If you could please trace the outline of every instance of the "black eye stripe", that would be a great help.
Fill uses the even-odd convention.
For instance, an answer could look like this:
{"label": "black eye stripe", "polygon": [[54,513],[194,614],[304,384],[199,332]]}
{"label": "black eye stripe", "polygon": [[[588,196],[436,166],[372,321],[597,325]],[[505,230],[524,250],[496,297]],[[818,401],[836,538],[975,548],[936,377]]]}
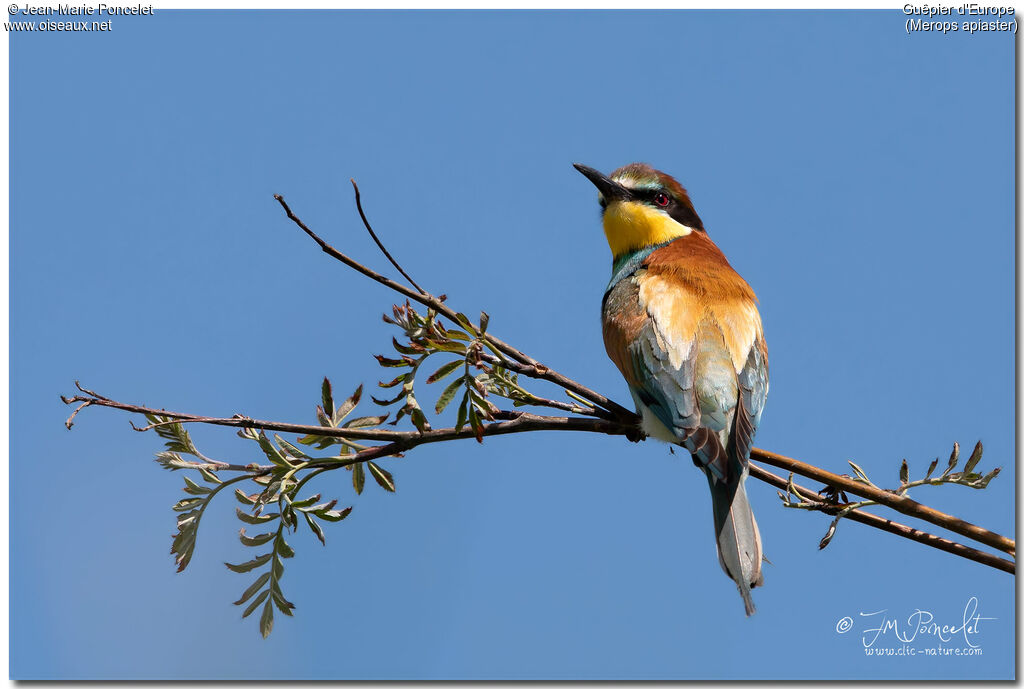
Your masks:
{"label": "black eye stripe", "polygon": [[[704,232],[703,223],[692,207],[686,203],[681,203],[663,187],[640,187],[628,189],[635,200],[648,203],[654,207],[665,212],[676,221],[685,226]],[[662,206],[655,201],[655,197],[661,193],[667,197],[668,203]],[[599,196],[602,215],[606,209],[608,204],[604,197]]]}

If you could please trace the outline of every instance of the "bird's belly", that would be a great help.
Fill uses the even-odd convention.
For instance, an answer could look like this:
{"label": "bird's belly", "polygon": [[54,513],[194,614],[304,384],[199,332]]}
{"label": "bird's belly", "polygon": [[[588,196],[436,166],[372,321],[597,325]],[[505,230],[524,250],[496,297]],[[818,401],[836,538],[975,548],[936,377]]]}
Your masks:
{"label": "bird's belly", "polygon": [[681,439],[667,427],[631,390],[632,395],[638,412],[641,416],[641,428],[646,435],[666,443],[677,444]]}

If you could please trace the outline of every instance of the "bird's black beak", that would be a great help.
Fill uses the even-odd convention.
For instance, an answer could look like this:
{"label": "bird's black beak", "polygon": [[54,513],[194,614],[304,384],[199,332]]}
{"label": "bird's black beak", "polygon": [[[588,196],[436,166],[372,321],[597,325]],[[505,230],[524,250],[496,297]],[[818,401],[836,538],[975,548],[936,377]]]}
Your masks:
{"label": "bird's black beak", "polygon": [[574,167],[594,184],[604,199],[606,203],[610,203],[616,200],[626,200],[632,198],[632,192],[627,188],[619,184],[595,169],[578,163],[574,163]]}

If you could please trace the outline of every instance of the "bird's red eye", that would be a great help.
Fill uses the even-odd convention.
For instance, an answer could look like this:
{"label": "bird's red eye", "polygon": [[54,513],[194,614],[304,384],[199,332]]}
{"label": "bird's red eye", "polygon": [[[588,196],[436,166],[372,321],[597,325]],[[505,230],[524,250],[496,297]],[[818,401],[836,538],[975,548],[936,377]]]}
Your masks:
{"label": "bird's red eye", "polygon": [[659,193],[654,196],[655,202],[658,206],[663,207],[667,206],[669,202],[669,199],[667,195],[663,193]]}

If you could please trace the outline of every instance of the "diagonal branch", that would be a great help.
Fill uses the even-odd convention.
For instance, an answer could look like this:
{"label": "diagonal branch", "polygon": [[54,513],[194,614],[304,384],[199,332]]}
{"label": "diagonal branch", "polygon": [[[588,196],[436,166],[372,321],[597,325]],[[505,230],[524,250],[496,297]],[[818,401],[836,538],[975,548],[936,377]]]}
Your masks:
{"label": "diagonal branch", "polygon": [[[342,253],[329,244],[315,233],[300,219],[292,211],[281,195],[274,195],[288,217],[319,245],[322,251],[356,271],[397,292],[408,298],[436,311],[455,323],[462,323],[457,313],[438,298],[428,294],[422,294],[382,275]],[[608,398],[549,368],[487,332],[483,337],[504,354],[535,371],[537,378],[546,380],[575,393],[624,420],[635,418],[635,414]]]}

